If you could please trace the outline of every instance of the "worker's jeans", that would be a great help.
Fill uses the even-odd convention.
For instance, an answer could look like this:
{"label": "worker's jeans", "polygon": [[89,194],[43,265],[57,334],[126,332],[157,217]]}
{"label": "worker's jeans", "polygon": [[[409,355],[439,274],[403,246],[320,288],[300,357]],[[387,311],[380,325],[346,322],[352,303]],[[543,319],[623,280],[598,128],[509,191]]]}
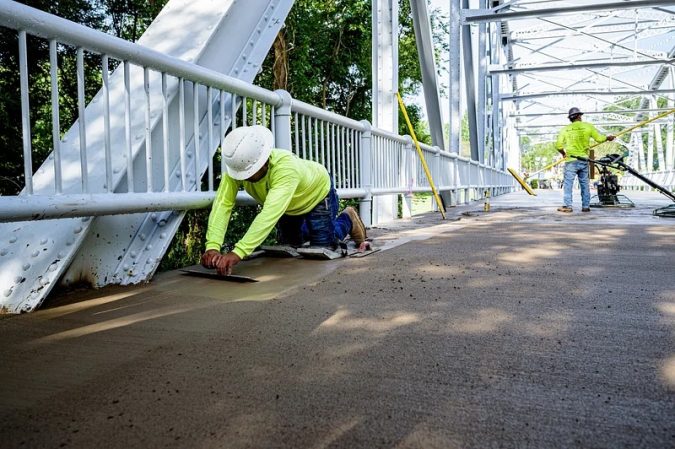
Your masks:
{"label": "worker's jeans", "polygon": [[590,208],[590,202],[589,169],[589,165],[587,161],[582,161],[577,160],[573,161],[565,162],[563,187],[564,191],[563,200],[564,206],[572,207],[573,199],[572,193],[574,180],[578,175],[579,180],[579,184],[581,192],[582,208]]}
{"label": "worker's jeans", "polygon": [[300,247],[304,242],[309,241],[311,246],[318,246],[335,248],[338,242],[346,237],[351,231],[352,223],[345,212],[338,216],[339,204],[339,198],[332,184],[328,195],[315,206],[308,214],[300,216],[283,215],[277,225],[277,243]]}

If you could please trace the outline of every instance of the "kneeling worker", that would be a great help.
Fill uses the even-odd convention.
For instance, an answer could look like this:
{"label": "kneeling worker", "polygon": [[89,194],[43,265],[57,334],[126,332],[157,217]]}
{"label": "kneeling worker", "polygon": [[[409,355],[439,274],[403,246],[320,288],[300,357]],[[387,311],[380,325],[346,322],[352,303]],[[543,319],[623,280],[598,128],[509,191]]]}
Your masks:
{"label": "kneeling worker", "polygon": [[[312,246],[334,247],[349,234],[359,248],[364,249],[366,234],[365,227],[354,209],[348,206],[338,217],[338,198],[327,171],[321,164],[299,158],[289,151],[275,148],[273,133],[262,125],[236,128],[226,137],[220,150],[228,172],[223,174],[210,214],[206,236],[206,250],[201,259],[201,264],[207,268],[216,268],[220,275],[230,275],[234,266],[264,241],[276,225],[279,243],[298,247],[308,240]],[[223,255],[220,251],[237,194],[240,186],[263,206],[245,234],[231,252]]]}

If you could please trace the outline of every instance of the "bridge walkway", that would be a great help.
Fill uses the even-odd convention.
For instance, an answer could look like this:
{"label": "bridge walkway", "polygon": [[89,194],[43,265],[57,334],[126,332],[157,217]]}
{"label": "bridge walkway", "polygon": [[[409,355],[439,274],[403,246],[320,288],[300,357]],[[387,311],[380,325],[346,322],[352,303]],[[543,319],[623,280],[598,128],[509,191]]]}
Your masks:
{"label": "bridge walkway", "polygon": [[328,262],[256,259],[241,267],[240,273],[260,278],[258,285],[225,283],[168,272],[144,286],[105,288],[52,297],[42,311],[0,319],[0,429],[4,447],[177,447],[322,447],[343,448],[366,447],[426,448],[545,447],[672,447],[675,443],[675,221],[650,216],[651,208],[667,203],[661,195],[639,192],[626,193],[640,206],[634,210],[595,210],[590,214],[557,215],[560,191],[541,191],[537,199],[516,192],[493,200],[489,215],[477,204],[450,209],[448,216],[461,219],[442,222],[436,213],[371,231],[385,250],[365,258]]}

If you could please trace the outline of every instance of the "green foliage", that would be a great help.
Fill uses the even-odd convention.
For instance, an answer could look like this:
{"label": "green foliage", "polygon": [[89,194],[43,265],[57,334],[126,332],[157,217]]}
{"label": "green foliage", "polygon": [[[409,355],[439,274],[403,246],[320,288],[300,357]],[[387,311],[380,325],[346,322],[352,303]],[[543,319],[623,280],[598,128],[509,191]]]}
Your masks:
{"label": "green foliage", "polygon": [[[0,146],[3,150],[3,156],[0,162],[0,195],[15,195],[24,184],[23,167],[23,145],[22,136],[19,69],[18,34],[13,30],[0,27],[0,122]],[[33,171],[40,165],[51,151],[52,145],[52,130],[51,85],[48,41],[28,36],[27,43],[27,67],[29,76],[30,110],[33,158]],[[75,65],[75,48],[60,45],[57,47],[59,94],[59,112],[62,134],[74,120],[77,115],[77,91]],[[104,15],[99,8],[94,8],[94,2],[80,0],[58,1],[33,0],[21,2],[30,6],[68,19],[96,29],[104,28]],[[85,59],[85,97],[88,102],[100,87],[100,61],[89,54]]]}
{"label": "green foliage", "polygon": [[[370,66],[370,2],[363,0],[335,0],[331,1],[297,0],[290,12],[280,35],[286,44],[286,56],[288,63],[288,84],[282,87],[289,91],[294,98],[350,117],[361,118],[370,116],[370,99],[369,94],[371,85]],[[275,52],[271,51],[264,62],[263,68],[256,81],[260,85],[270,89],[274,88],[274,74]]]}
{"label": "green foliage", "polygon": [[116,36],[132,42],[136,42],[168,1],[169,0],[151,0],[147,1],[131,0],[99,0],[102,7],[110,21],[107,31],[112,33]]}
{"label": "green foliage", "polygon": [[559,154],[555,148],[554,142],[548,142],[531,145],[528,143],[524,145],[521,139],[521,147],[523,150],[521,157],[521,165],[523,169],[531,173],[542,168],[560,157]]}

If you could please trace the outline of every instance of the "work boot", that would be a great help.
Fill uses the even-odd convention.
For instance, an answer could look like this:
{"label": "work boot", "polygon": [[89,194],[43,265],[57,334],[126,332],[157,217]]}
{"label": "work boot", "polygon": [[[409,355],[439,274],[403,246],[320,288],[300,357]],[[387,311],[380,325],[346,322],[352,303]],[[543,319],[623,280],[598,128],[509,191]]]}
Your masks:
{"label": "work boot", "polygon": [[591,211],[590,207],[585,207],[587,208],[583,208],[582,207],[581,212],[591,212]]}
{"label": "work boot", "polygon": [[350,235],[354,242],[358,246],[365,241],[366,237],[366,230],[364,225],[355,209],[352,207],[346,207],[343,211],[350,219],[352,226],[350,231]]}
{"label": "work boot", "polygon": [[567,206],[563,206],[558,208],[557,207],[557,211],[566,213],[570,213],[574,211],[573,210],[571,207]]}

